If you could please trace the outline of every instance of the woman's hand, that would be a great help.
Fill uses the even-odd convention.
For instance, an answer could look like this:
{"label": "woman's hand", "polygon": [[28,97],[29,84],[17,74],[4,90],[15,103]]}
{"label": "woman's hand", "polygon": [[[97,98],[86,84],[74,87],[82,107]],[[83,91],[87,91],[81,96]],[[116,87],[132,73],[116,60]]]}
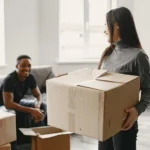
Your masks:
{"label": "woman's hand", "polygon": [[126,131],[130,129],[130,127],[131,129],[133,125],[138,118],[138,113],[135,107],[133,107],[129,109],[126,109],[126,111],[128,114],[128,115],[124,124],[122,128],[122,130]]}

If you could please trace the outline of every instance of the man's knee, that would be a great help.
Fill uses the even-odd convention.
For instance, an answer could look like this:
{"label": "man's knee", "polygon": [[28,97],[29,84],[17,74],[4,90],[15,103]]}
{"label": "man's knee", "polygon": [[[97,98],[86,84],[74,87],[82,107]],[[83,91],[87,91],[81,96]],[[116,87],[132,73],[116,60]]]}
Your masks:
{"label": "man's knee", "polygon": [[24,99],[20,101],[20,105],[28,107],[30,107],[34,108],[35,104],[35,100],[24,100]]}
{"label": "man's knee", "polygon": [[40,108],[40,109],[44,111],[45,114],[47,111],[47,104],[44,102],[42,102]]}

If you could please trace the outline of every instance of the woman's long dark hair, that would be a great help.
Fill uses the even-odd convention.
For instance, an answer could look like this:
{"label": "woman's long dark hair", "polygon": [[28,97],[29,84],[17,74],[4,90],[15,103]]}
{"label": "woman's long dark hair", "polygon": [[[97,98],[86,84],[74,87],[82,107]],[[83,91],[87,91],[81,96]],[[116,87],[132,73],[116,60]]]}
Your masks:
{"label": "woman's long dark hair", "polygon": [[107,47],[103,53],[99,63],[98,69],[100,69],[103,61],[104,61],[105,57],[111,54],[114,48],[113,41],[114,24],[115,24],[116,22],[119,27],[120,38],[123,42],[123,43],[132,47],[142,48],[138,35],[136,29],[133,17],[129,9],[128,9],[124,7],[122,7],[115,9],[111,10],[106,14],[106,18],[108,29],[110,33],[110,43],[111,43],[109,47]]}

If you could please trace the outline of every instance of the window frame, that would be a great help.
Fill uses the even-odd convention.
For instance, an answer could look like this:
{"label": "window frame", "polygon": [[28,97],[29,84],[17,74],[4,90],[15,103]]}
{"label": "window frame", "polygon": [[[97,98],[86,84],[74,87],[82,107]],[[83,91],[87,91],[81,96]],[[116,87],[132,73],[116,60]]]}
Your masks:
{"label": "window frame", "polygon": [[[102,53],[102,52],[108,44],[109,43],[103,45],[99,45],[99,49],[104,49],[99,53],[95,51],[91,51],[89,48],[89,36],[90,32],[95,33],[93,32],[103,34],[104,28],[104,26],[90,26],[88,22],[89,22],[89,15],[85,15],[90,13],[89,12],[88,0],[83,0],[84,2],[84,25],[83,27],[78,25],[65,24],[61,24],[60,19],[59,22],[59,51],[58,62],[61,63],[76,62],[74,63],[83,62],[87,62],[92,63],[98,62],[100,57]],[[85,31],[83,32],[84,40],[84,44],[82,49],[78,51],[75,50],[65,50],[66,45],[65,47],[61,47],[60,41],[61,41],[60,35],[61,37],[61,32],[64,32],[65,30],[68,31],[81,31],[79,32]],[[107,0],[107,11],[108,11],[117,5],[117,0]],[[91,57],[92,52],[93,53],[95,53],[95,57]],[[59,12],[60,10],[60,4],[59,6]],[[74,49],[78,47],[74,46]],[[73,49],[73,45],[72,48]],[[107,43],[107,40],[106,41]]]}

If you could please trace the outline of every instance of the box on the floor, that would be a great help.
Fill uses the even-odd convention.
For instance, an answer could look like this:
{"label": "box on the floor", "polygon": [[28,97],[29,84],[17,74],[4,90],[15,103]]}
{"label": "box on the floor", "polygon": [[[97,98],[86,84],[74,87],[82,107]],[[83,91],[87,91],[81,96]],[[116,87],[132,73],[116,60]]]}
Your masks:
{"label": "box on the floor", "polygon": [[11,150],[11,145],[10,144],[7,144],[0,146],[0,150]]}
{"label": "box on the floor", "polygon": [[0,111],[0,145],[6,144],[12,142],[16,140],[16,115],[14,114],[2,111]]}
{"label": "box on the floor", "polygon": [[114,135],[120,131],[127,115],[125,112],[125,109],[133,107],[137,103],[139,99],[140,81],[139,77],[135,76],[121,74],[109,72],[107,70],[103,70],[91,69],[86,68],[72,72],[67,75],[62,76],[48,80],[46,84],[47,92],[48,116],[48,124],[52,126],[76,133],[82,135],[90,137],[98,140],[103,141]]}
{"label": "box on the floor", "polygon": [[32,139],[31,146],[31,150],[52,150],[70,150],[70,132],[64,132],[63,130],[53,127],[47,126],[45,127],[29,128],[20,128],[20,130],[23,134],[27,136],[31,136],[31,141]]}

